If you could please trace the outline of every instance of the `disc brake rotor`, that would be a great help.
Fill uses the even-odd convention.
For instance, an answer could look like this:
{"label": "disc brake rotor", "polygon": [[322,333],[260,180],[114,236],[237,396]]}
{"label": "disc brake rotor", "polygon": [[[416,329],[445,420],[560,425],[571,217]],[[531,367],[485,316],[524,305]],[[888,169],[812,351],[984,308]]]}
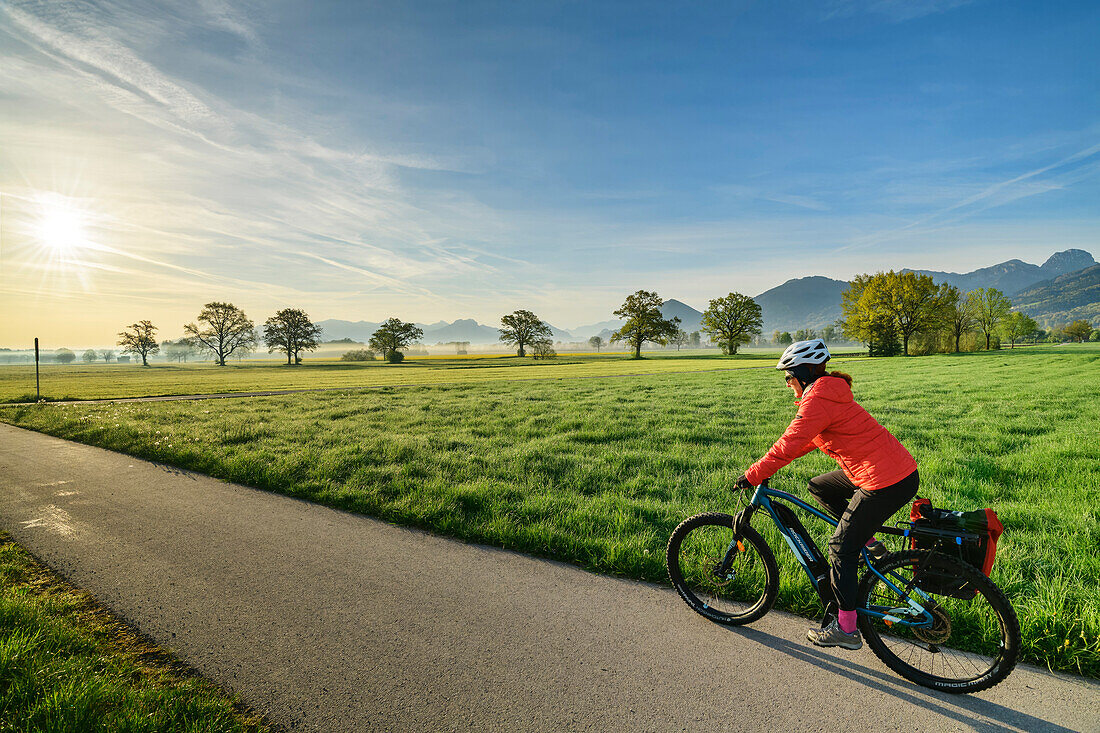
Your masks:
{"label": "disc brake rotor", "polygon": [[933,624],[929,627],[914,627],[913,632],[916,637],[925,642],[931,644],[940,644],[944,642],[951,636],[952,628],[950,617],[946,613],[941,607],[937,607],[931,611],[934,618]]}

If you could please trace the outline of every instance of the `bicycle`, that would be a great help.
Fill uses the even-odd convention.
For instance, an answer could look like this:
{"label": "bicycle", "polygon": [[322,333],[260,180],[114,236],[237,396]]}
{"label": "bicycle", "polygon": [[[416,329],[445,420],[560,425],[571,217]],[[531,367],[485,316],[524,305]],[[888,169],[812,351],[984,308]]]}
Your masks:
{"label": "bicycle", "polygon": [[[1006,678],[1016,664],[1020,646],[1019,620],[1003,592],[981,570],[941,552],[945,545],[972,540],[978,536],[924,528],[901,521],[894,527],[881,527],[880,534],[908,537],[919,535],[931,550],[906,549],[874,561],[865,547],[861,555],[866,569],[858,585],[858,627],[874,654],[893,671],[920,685],[950,693],[970,693],[990,688]],[[789,493],[770,488],[766,482],[752,490],[752,497],[738,514],[704,513],[685,519],[670,536],[666,555],[669,577],[681,597],[698,613],[717,623],[737,627],[760,619],[773,607],[778,591],[779,569],[774,553],[763,536],[749,524],[760,508],[768,515],[804,570],[825,607],[826,619],[831,612],[829,563],[788,503],[835,527],[838,521]]]}

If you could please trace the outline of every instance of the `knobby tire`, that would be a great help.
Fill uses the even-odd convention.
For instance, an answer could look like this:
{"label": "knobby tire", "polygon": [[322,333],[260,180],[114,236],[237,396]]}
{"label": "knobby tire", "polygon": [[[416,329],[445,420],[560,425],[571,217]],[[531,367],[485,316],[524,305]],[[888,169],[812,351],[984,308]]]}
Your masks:
{"label": "knobby tire", "polygon": [[778,592],[779,569],[774,554],[765,540],[757,531],[746,525],[742,528],[741,537],[745,551],[737,553],[727,576],[719,577],[710,570],[721,561],[727,547],[734,537],[734,516],[720,513],[705,513],[685,519],[672,533],[666,551],[666,560],[670,580],[683,600],[696,612],[713,621],[730,626],[747,624],[764,616],[774,605]]}
{"label": "knobby tire", "polygon": [[[938,618],[933,627],[923,630],[894,625],[890,628],[880,619],[860,614],[859,628],[874,654],[891,669],[907,679],[923,686],[949,693],[971,693],[990,688],[1004,680],[1016,665],[1021,643],[1019,622],[1014,610],[1004,594],[988,577],[972,566],[959,560],[936,553],[930,559],[929,569],[956,577],[975,593],[971,600],[962,600],[936,592],[930,592],[937,609],[932,613]],[[925,551],[907,550],[892,554],[875,563],[877,569],[897,584],[892,572],[912,582],[915,569],[927,555]],[[894,600],[900,606],[906,602],[873,573],[867,570],[861,581],[858,596],[860,606],[888,605]],[[924,605],[924,600],[914,593],[912,599]],[[917,587],[928,585],[918,580]]]}

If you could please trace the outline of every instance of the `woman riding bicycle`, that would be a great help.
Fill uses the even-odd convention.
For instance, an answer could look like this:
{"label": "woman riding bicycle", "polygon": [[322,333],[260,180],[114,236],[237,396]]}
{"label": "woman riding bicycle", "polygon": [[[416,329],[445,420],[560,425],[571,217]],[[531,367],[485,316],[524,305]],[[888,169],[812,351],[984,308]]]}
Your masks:
{"label": "woman riding bicycle", "polygon": [[866,545],[872,557],[884,557],[887,549],[873,537],[879,527],[917,494],[919,479],[916,462],[898,440],[853,400],[850,376],[841,372],[826,373],[825,365],[831,356],[822,339],[795,342],[785,350],[776,368],[787,372],[786,381],[795,393],[799,412],[765,456],[750,467],[735,485],[740,489],[760,485],[782,467],[817,448],[834,458],[842,469],[809,479],[809,492],[839,523],[829,543],[830,583],[840,612],[828,625],[808,631],[808,639],[817,645],[859,649],[863,642],[856,625],[857,572],[861,549]]}

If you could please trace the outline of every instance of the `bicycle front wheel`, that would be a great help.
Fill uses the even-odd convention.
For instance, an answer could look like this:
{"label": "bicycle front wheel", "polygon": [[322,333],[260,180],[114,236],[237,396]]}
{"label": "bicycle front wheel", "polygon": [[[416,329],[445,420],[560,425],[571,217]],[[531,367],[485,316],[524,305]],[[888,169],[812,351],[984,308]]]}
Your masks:
{"label": "bicycle front wheel", "polygon": [[759,533],[747,526],[743,527],[740,544],[736,543],[733,528],[735,518],[727,514],[707,513],[691,517],[680,524],[670,537],[666,555],[669,577],[680,595],[692,609],[713,621],[727,625],[742,625],[759,619],[773,606],[778,592],[778,568],[773,552]]}
{"label": "bicycle front wheel", "polygon": [[[1021,643],[1018,618],[1003,592],[979,570],[958,560],[936,553],[922,566],[928,552],[908,550],[890,555],[874,565],[896,587],[892,587],[869,570],[862,579],[858,596],[862,607],[886,613],[893,609],[900,618],[907,608],[909,597],[932,613],[935,621],[928,627],[907,626],[864,614],[859,615],[859,627],[875,655],[894,671],[920,685],[950,693],[970,693],[990,688],[1004,679],[1015,667]],[[920,588],[929,598],[920,597],[912,588]]]}

